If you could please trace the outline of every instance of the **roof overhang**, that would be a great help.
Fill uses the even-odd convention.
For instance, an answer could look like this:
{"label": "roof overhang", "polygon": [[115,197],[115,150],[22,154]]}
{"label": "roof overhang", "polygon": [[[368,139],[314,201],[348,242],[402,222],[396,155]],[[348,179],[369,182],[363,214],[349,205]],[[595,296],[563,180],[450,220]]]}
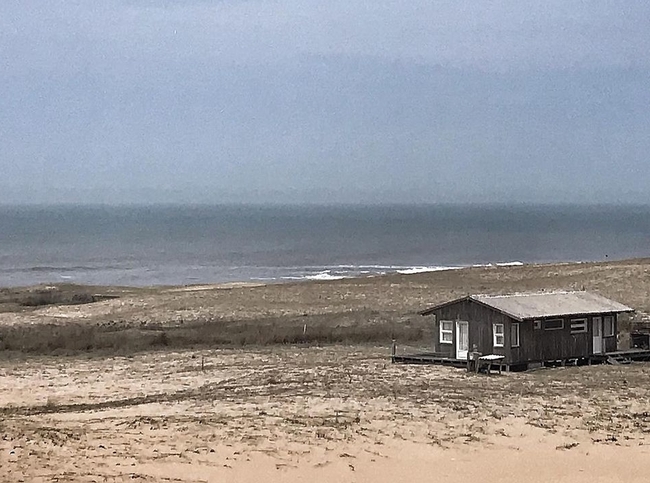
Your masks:
{"label": "roof overhang", "polygon": [[[448,306],[468,300],[519,321],[559,317],[578,316],[606,314],[633,313],[635,310],[622,304],[598,295],[587,292],[540,292],[538,293],[530,293],[503,295],[470,295],[439,304],[418,313],[424,316],[429,315]],[[530,306],[525,306],[527,301]]]}

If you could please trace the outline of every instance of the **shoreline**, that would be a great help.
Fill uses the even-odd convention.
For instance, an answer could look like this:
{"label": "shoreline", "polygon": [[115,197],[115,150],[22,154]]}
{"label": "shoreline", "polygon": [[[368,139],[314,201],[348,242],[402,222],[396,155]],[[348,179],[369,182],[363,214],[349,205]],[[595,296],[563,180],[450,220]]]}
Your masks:
{"label": "shoreline", "polygon": [[569,263],[573,261],[607,261],[645,255],[650,228],[647,224],[650,208],[643,211],[612,207],[612,211],[601,209],[558,209],[528,207],[444,206],[419,207],[413,206],[382,207],[378,206],[309,209],[297,207],[224,207],[220,208],[164,207],[157,209],[136,209],[108,208],[99,210],[52,208],[52,211],[1,213],[3,256],[0,265],[0,283],[4,287],[22,287],[43,284],[73,283],[87,285],[154,287],[238,282],[277,283],[306,280],[323,280],[398,273],[429,272],[461,267],[524,264]]}
{"label": "shoreline", "polygon": [[[0,285],[0,292],[4,291],[55,288],[65,286],[70,286],[103,289],[140,290],[144,291],[171,290],[198,287],[196,290],[222,289],[245,287],[256,287],[270,285],[282,285],[298,283],[349,281],[372,279],[380,279],[384,277],[423,275],[456,271],[460,272],[479,269],[503,269],[519,267],[534,267],[600,264],[613,264],[641,262],[650,258],[644,257],[597,260],[575,260],[523,262],[517,260],[501,262],[490,262],[465,265],[362,265],[342,264],[329,267],[320,266],[288,267],[294,269],[318,269],[315,275],[260,278],[255,278],[215,281],[200,281],[189,283],[139,284],[99,283],[88,283],[75,281],[68,278],[56,281],[51,280],[17,285]],[[350,268],[351,275],[330,275],[336,271]],[[360,268],[372,268],[378,270],[373,273],[368,272],[358,273]]]}
{"label": "shoreline", "polygon": [[[113,294],[118,293],[166,294],[188,292],[209,292],[215,290],[257,289],[265,287],[319,286],[324,285],[350,284],[371,285],[376,281],[379,285],[395,278],[405,282],[414,281],[436,281],[448,275],[458,278],[476,273],[489,272],[505,274],[509,271],[546,271],[557,269],[561,272],[565,270],[578,271],[582,268],[595,267],[616,269],[625,266],[650,266],[650,256],[609,260],[554,261],[548,262],[524,262],[516,261],[466,265],[462,266],[400,267],[395,266],[396,270],[374,274],[345,276],[329,278],[306,278],[262,280],[255,279],[178,284],[138,285],[104,284],[89,284],[66,281],[54,282],[50,281],[25,285],[0,286],[0,293],[5,295],[42,290],[75,289],[93,291],[100,295],[105,292],[108,298],[113,298]],[[6,302],[0,298],[0,304]]]}
{"label": "shoreline", "polygon": [[[508,261],[504,262],[491,262],[471,264],[445,265],[433,265],[417,264],[413,265],[351,264],[323,265],[313,265],[286,267],[245,267],[254,270],[264,269],[273,272],[278,272],[277,276],[262,277],[254,276],[247,278],[225,278],[221,280],[211,280],[205,279],[187,283],[180,282],[174,283],[147,284],[141,283],[130,284],[110,283],[88,283],[71,275],[61,276],[41,281],[35,280],[31,283],[12,285],[0,285],[0,289],[24,288],[36,286],[59,285],[68,284],[84,286],[139,288],[150,288],[181,287],[199,285],[271,284],[310,281],[324,281],[374,277],[397,274],[405,275],[477,268],[503,267],[545,263],[574,263],[572,262],[533,262]],[[31,267],[12,270],[18,272],[56,271],[56,267]],[[224,271],[232,271],[234,267],[227,267]],[[92,271],[101,271],[105,268],[96,268]],[[287,271],[286,275],[279,274]],[[65,267],[65,271],[72,270]]]}

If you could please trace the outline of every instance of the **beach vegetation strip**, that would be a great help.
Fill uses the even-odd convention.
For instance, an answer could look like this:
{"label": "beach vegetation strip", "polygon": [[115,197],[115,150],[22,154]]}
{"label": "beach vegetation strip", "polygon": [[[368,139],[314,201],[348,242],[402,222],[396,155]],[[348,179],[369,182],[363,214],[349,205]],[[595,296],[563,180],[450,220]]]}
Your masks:
{"label": "beach vegetation strip", "polygon": [[266,284],[223,284],[180,287],[155,287],[141,288],[64,285],[1,289],[0,294],[0,357],[6,358],[39,355],[84,353],[127,354],[153,350],[280,345],[373,344],[390,345],[394,338],[399,345],[411,344],[430,347],[434,338],[432,321],[417,314],[424,308],[472,293],[495,294],[537,291],[570,290],[586,290],[620,302],[637,310],[631,317],[620,317],[620,343],[624,344],[633,325],[650,319],[650,298],[649,258],[622,261],[473,267],[459,270],[411,274],[397,274],[349,279]]}

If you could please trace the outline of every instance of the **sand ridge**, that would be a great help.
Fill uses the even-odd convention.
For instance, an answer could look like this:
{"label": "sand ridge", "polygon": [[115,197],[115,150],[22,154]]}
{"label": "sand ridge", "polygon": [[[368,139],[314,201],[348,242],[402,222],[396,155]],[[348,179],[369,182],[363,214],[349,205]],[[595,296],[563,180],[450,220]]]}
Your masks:
{"label": "sand ridge", "polygon": [[291,347],[253,350],[173,351],[107,358],[37,358],[27,361],[5,361],[0,364],[0,386],[10,389],[0,393],[0,478],[4,481],[294,481],[413,481],[465,481],[469,478],[492,481],[648,481],[641,463],[650,457],[649,365],[572,367],[486,377],[447,367],[391,365],[385,348],[336,346],[324,348]]}

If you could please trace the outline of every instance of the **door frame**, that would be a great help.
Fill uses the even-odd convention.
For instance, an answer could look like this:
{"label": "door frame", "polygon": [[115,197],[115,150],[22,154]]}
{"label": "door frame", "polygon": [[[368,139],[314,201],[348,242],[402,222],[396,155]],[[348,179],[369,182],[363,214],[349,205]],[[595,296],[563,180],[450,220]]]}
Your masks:
{"label": "door frame", "polygon": [[604,320],[602,316],[592,317],[592,354],[603,354],[605,351],[604,335],[603,331],[604,327]]}
{"label": "door frame", "polygon": [[[456,355],[456,359],[462,360],[466,360],[468,356],[469,348],[469,322],[467,321],[457,320],[455,328],[456,330],[456,345],[455,349]],[[467,346],[466,350],[462,351],[460,349],[460,336],[461,334],[460,325],[463,324],[466,326],[467,340]]]}

